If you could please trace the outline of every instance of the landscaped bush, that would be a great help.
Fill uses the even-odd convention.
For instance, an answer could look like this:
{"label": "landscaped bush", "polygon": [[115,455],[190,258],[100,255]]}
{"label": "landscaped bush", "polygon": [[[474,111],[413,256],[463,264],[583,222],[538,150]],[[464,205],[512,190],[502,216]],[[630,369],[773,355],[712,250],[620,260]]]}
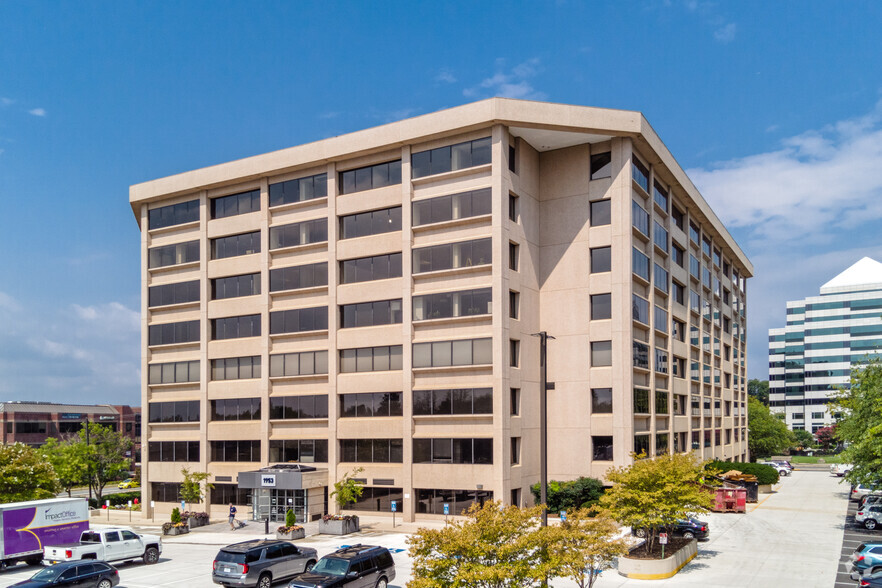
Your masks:
{"label": "landscaped bush", "polygon": [[[594,478],[581,477],[575,480],[562,482],[550,481],[547,488],[547,502],[548,512],[555,513],[562,511],[574,511],[580,508],[588,508],[595,505],[604,491],[602,482]],[[538,505],[540,499],[540,487],[538,483],[531,486],[531,491]]]}
{"label": "landscaped bush", "polygon": [[101,508],[104,504],[109,499],[111,507],[116,506],[125,505],[127,506],[129,500],[133,500],[138,499],[139,504],[141,501],[141,491],[134,491],[132,492],[123,492],[105,495],[101,503],[99,504],[96,498],[91,499],[90,506],[94,508]]}
{"label": "landscaped bush", "polygon": [[779,475],[777,470],[771,466],[762,464],[718,461],[713,461],[708,463],[707,468],[718,470],[721,474],[732,470],[736,470],[743,473],[756,476],[759,485],[765,485],[776,484],[779,480]]}

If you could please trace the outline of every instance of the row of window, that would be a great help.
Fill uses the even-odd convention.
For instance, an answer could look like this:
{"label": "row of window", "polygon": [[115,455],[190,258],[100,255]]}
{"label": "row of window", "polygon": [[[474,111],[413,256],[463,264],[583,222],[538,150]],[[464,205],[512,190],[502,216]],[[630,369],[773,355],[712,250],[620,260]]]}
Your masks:
{"label": "row of window", "polygon": [[317,395],[290,396],[284,397],[274,397],[270,398],[270,419],[311,419],[315,418],[324,419],[328,418],[328,396],[325,394]]}

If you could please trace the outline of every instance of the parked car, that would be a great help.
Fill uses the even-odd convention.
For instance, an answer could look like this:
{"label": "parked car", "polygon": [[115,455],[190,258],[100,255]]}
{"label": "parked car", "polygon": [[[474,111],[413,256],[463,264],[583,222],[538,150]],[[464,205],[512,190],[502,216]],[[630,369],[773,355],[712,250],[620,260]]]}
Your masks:
{"label": "parked car", "polygon": [[226,586],[232,586],[269,588],[273,583],[311,569],[318,559],[316,549],[309,547],[299,547],[287,541],[277,540],[251,540],[226,546],[219,551],[213,563],[212,578],[214,583]]}
{"label": "parked car", "polygon": [[882,504],[875,504],[871,505],[866,505],[861,509],[858,510],[855,515],[855,522],[863,525],[866,529],[871,530],[876,528],[882,520]]}
{"label": "parked car", "polygon": [[875,566],[882,565],[882,543],[861,543],[854,551],[851,558],[852,566],[850,575],[852,580],[859,580],[864,571]]}
{"label": "parked car", "polygon": [[783,477],[791,475],[792,468],[780,464],[776,462],[770,461],[760,461],[756,463],[767,465],[775,468],[778,472],[779,476]]}
{"label": "parked car", "polygon": [[858,502],[858,511],[866,505],[876,504],[882,501],[882,492],[876,491],[865,495],[860,498]]}
{"label": "parked car", "polygon": [[882,566],[875,566],[870,568],[865,569],[858,579],[858,586],[862,588],[882,588]]}
{"label": "parked car", "polygon": [[[685,538],[689,539],[694,538],[701,540],[707,538],[709,531],[708,523],[691,517],[687,519],[678,521],[676,525],[667,530],[672,536]],[[633,530],[633,534],[640,538],[644,538],[646,535],[645,529],[638,528]]]}
{"label": "parked car", "polygon": [[132,478],[127,478],[119,483],[118,486],[119,489],[125,489],[134,488],[138,487],[138,483]]}
{"label": "parked car", "polygon": [[875,491],[877,491],[877,487],[871,487],[861,484],[852,485],[850,495],[850,499],[855,501],[859,501],[862,497],[867,495]]}
{"label": "parked car", "polygon": [[44,547],[43,559],[45,563],[53,564],[64,561],[83,560],[87,559],[114,562],[132,561],[139,559],[148,565],[157,563],[162,550],[161,537],[147,534],[137,534],[129,527],[109,527],[99,530],[86,530],[81,535],[78,543],[48,545]]}
{"label": "parked car", "polygon": [[45,567],[27,580],[10,585],[25,588],[37,588],[54,586],[73,586],[85,588],[110,588],[119,584],[119,575],[118,570],[106,562],[98,561],[77,561],[73,562],[65,562]]}
{"label": "parked car", "polygon": [[340,549],[321,558],[310,571],[295,576],[288,585],[289,588],[337,588],[341,587],[360,588],[387,588],[389,582],[395,579],[395,570],[394,561],[389,550],[383,547],[363,545],[359,544]]}
{"label": "parked car", "polygon": [[853,464],[832,464],[830,468],[831,474],[841,477],[845,475],[853,469]]}
{"label": "parked car", "polygon": [[768,460],[776,464],[784,466],[788,468],[792,472],[794,468],[792,464],[787,460]]}

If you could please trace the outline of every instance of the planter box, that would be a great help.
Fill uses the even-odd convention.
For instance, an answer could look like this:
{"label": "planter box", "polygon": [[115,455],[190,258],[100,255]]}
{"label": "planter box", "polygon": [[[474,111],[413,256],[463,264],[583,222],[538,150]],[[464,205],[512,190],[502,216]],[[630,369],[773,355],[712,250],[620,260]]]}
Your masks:
{"label": "planter box", "polygon": [[190,528],[185,526],[183,527],[173,527],[167,531],[162,532],[165,535],[178,535],[185,534],[189,533]]}
{"label": "planter box", "polygon": [[765,484],[763,485],[759,485],[758,488],[758,492],[761,493],[768,494],[773,492],[772,485],[770,484]]}
{"label": "planter box", "polygon": [[188,526],[191,528],[195,528],[208,525],[210,520],[205,518],[200,518],[190,517],[187,522]]}
{"label": "planter box", "polygon": [[276,532],[276,538],[280,540],[285,540],[292,541],[297,539],[301,539],[305,538],[305,528],[293,530],[287,533]]}
{"label": "planter box", "polygon": [[638,559],[625,556],[619,557],[618,564],[618,573],[631,579],[639,579],[652,580],[669,578],[673,576],[692,559],[697,555],[697,540],[693,539],[690,543],[680,549],[673,555],[664,559]]}
{"label": "planter box", "polygon": [[360,531],[359,521],[357,517],[347,520],[330,520],[326,521],[322,520],[319,521],[319,534],[344,535]]}

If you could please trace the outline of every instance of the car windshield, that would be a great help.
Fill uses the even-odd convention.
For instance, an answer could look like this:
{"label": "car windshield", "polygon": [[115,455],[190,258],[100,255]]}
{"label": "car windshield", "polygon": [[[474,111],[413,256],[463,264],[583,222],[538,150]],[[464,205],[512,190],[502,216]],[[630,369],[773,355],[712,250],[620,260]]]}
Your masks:
{"label": "car windshield", "polygon": [[31,579],[37,581],[50,582],[56,579],[64,570],[53,567],[48,567],[36,573]]}
{"label": "car windshield", "polygon": [[325,557],[319,560],[313,567],[312,572],[322,574],[337,576],[343,576],[346,574],[348,567],[348,561],[343,559]]}

